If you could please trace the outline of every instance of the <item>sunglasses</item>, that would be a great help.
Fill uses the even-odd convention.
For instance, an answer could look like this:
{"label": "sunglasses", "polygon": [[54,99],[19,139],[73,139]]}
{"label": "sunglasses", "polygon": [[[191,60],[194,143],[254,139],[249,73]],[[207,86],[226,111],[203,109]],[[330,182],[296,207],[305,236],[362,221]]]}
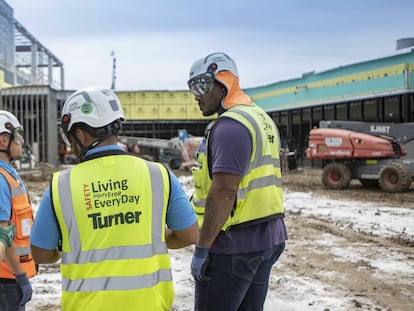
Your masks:
{"label": "sunglasses", "polygon": [[208,73],[206,74],[200,75],[193,78],[188,81],[188,85],[190,90],[194,96],[201,97],[213,89],[214,85],[214,79],[212,75]]}
{"label": "sunglasses", "polygon": [[23,129],[19,127],[20,128],[14,128],[12,131],[11,136],[14,142],[19,145],[23,145],[24,141],[24,134]]}

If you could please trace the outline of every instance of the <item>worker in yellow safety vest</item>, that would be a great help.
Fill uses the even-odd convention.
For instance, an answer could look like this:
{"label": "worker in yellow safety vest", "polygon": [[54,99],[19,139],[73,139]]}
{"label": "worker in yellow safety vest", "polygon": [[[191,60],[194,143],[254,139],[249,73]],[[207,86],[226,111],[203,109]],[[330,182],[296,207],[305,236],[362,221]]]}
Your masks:
{"label": "worker in yellow safety vest", "polygon": [[195,310],[262,310],[267,292],[270,273],[272,267],[284,250],[287,234],[284,221],[283,192],[279,154],[280,146],[279,132],[275,123],[265,111],[256,105],[240,88],[238,71],[234,60],[225,53],[212,53],[196,60],[191,67],[189,76],[188,85],[204,116],[218,115],[206,138],[205,151],[200,160],[200,167],[193,169],[194,185],[193,206],[197,212],[201,225],[199,241],[196,246],[191,265],[191,272],[195,280]]}
{"label": "worker in yellow safety vest", "polygon": [[45,191],[37,213],[31,239],[34,258],[40,263],[55,263],[61,256],[62,292],[62,310],[170,310],[174,296],[170,261],[167,248],[179,248],[198,242],[199,233],[196,218],[188,199],[177,178],[161,164],[147,161],[132,154],[128,154],[117,143],[117,136],[125,117],[119,100],[115,93],[106,88],[88,88],[77,91],[66,100],[62,110],[61,122],[65,139],[80,157],[80,164],[54,174],[49,188]]}

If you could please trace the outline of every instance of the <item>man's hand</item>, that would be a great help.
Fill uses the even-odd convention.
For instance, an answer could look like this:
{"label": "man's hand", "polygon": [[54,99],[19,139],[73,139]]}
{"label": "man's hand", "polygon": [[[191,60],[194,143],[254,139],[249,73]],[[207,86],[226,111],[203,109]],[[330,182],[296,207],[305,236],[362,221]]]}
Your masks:
{"label": "man's hand", "polygon": [[12,244],[14,239],[15,231],[16,233],[15,227],[13,223],[12,223],[7,227],[0,226],[0,242],[4,244],[7,247],[11,247]]}
{"label": "man's hand", "polygon": [[191,266],[191,273],[195,280],[200,281],[207,281],[209,278],[205,276],[204,272],[206,267],[209,248],[203,247],[196,245],[195,252],[192,259]]}
{"label": "man's hand", "polygon": [[16,279],[16,282],[20,289],[21,293],[21,298],[19,304],[19,306],[23,306],[28,302],[31,300],[33,291],[30,283],[25,272],[21,274],[17,274],[15,275]]}

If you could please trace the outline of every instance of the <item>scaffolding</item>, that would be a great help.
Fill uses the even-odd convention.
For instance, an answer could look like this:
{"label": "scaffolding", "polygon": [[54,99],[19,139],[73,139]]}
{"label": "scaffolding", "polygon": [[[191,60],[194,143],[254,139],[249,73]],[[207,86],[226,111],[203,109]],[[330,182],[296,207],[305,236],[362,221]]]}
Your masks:
{"label": "scaffolding", "polygon": [[[49,85],[54,88],[64,90],[64,73],[63,62],[41,43],[20,23],[14,18],[15,65],[15,79],[14,84],[15,86],[28,85]],[[58,81],[54,77],[54,73],[55,69],[60,69],[60,75]]]}

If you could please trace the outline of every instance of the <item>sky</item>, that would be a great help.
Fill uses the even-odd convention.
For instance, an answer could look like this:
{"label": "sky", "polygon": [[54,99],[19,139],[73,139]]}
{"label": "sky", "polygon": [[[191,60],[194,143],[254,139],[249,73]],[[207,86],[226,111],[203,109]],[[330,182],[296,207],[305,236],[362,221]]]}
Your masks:
{"label": "sky", "polygon": [[411,14],[414,10],[414,0],[350,0],[346,1],[318,0],[243,0],[233,1],[213,0],[205,1],[183,0],[121,0],[117,1],[87,0],[5,0],[14,10],[14,17],[39,41],[64,63],[65,77],[65,89],[72,90],[90,86],[111,86],[113,61],[112,50],[116,59],[116,81],[115,86],[117,90],[183,90],[187,88],[188,72],[193,62],[204,55],[214,52],[225,52],[235,60],[239,70],[241,87],[246,88],[260,86],[299,77],[304,73],[312,71],[317,72],[394,54],[397,39],[413,37],[414,21]]}
{"label": "sky", "polygon": [[[299,270],[297,265],[289,265],[290,261],[302,260],[300,252],[294,253],[300,249],[313,252],[316,256],[321,252],[329,252],[329,257],[339,265],[350,262],[372,272],[372,278],[381,280],[385,285],[391,287],[397,279],[399,284],[406,284],[406,291],[413,287],[414,271],[414,261],[411,254],[403,252],[399,248],[379,243],[368,243],[365,239],[348,241],[340,236],[323,232],[318,237],[304,236],[299,233],[291,234],[286,249],[272,271],[269,288],[264,311],[298,311],[307,310],[311,311],[330,310],[340,311],[357,310],[411,310],[408,303],[401,309],[384,306],[378,301],[367,296],[355,293],[346,284],[344,278],[346,274],[333,270],[321,270],[316,272],[318,277],[314,277],[308,272]],[[394,207],[373,203],[350,200],[342,201],[335,200],[309,192],[292,192],[285,188],[284,201],[287,217],[294,215],[325,220],[344,231],[349,230],[368,236],[378,236],[389,239],[404,237],[408,241],[414,241],[414,203],[401,207]],[[182,249],[170,250],[175,293],[175,302],[172,310],[187,311],[193,310],[194,284],[190,272],[190,265],[193,252],[192,246]],[[27,311],[45,310],[39,306],[48,305],[48,310],[58,310],[61,293],[61,277],[57,266],[41,265],[40,272],[31,282],[34,292],[32,300],[26,307]],[[179,179],[188,196],[192,195],[193,185],[191,176],[181,176]],[[36,213],[40,199],[39,194],[32,192],[33,206]],[[357,309],[356,302],[360,304]]]}

